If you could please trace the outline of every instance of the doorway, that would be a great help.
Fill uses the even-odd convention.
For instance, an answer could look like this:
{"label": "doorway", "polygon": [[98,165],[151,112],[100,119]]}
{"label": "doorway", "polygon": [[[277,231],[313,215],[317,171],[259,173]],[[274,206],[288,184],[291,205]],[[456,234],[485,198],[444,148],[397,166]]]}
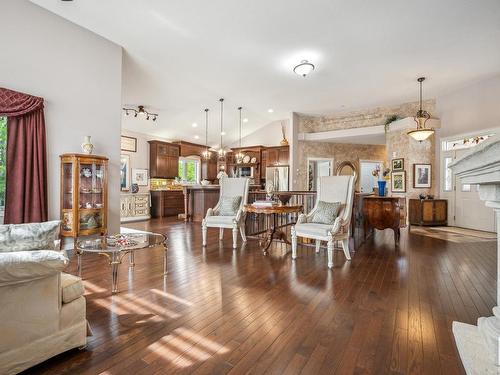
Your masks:
{"label": "doorway", "polygon": [[377,181],[378,181],[377,177],[373,176],[372,172],[378,167],[383,171],[384,164],[382,161],[360,160],[360,191],[363,193],[369,193],[373,192],[373,188],[377,187]]}
{"label": "doorway", "polygon": [[443,141],[441,155],[441,184],[440,192],[441,198],[448,200],[448,224],[452,226],[483,231],[494,232],[496,227],[494,208],[486,207],[485,203],[479,197],[479,186],[462,183],[460,178],[455,175],[449,166],[452,162],[468,153],[473,146],[454,149],[448,149],[452,141]]}
{"label": "doorway", "polygon": [[317,191],[318,183],[320,177],[327,176],[331,176],[333,173],[334,159],[322,158],[308,158],[308,179],[307,183],[308,191]]}

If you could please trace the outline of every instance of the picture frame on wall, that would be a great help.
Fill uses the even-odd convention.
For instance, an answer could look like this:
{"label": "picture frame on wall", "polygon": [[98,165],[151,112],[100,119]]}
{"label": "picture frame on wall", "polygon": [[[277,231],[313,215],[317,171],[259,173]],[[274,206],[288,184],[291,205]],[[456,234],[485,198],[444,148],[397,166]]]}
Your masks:
{"label": "picture frame on wall", "polygon": [[138,185],[139,186],[147,186],[148,184],[148,169],[132,169],[132,181]]}
{"label": "picture frame on wall", "polygon": [[130,171],[130,156],[128,155],[122,154],[120,160],[120,187],[121,191],[129,191],[130,189],[131,180]]}
{"label": "picture frame on wall", "polygon": [[394,193],[405,193],[406,191],[406,171],[396,171],[391,173],[391,191]]}
{"label": "picture frame on wall", "polygon": [[415,163],[417,164],[413,164],[413,188],[431,188],[432,174],[431,164]]}
{"label": "picture frame on wall", "polygon": [[123,136],[122,134],[121,139],[121,151],[133,152],[137,152],[137,138],[128,136]]}
{"label": "picture frame on wall", "polygon": [[404,158],[395,158],[397,159],[392,159],[392,171],[403,171],[404,169]]}

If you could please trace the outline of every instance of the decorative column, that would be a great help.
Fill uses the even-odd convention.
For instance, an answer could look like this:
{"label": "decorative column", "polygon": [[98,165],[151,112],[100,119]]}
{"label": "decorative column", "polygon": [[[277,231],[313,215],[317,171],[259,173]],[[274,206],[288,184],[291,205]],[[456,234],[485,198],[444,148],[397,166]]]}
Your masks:
{"label": "decorative column", "polygon": [[485,201],[486,206],[494,208],[496,215],[497,249],[497,305],[493,309],[493,316],[479,318],[476,326],[454,321],[452,328],[459,354],[467,374],[495,374],[500,373],[500,305],[500,289],[499,285],[500,275],[500,240],[497,236],[500,232],[500,141],[497,136],[479,145],[469,154],[450,165],[456,176],[460,177],[462,183],[471,184],[479,184],[479,191],[480,199]]}

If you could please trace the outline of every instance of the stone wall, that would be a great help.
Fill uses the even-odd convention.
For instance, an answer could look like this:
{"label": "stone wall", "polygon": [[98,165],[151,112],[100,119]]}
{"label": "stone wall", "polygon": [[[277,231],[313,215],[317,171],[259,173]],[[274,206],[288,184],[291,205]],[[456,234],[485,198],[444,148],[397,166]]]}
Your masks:
{"label": "stone wall", "polygon": [[[407,136],[406,131],[390,131],[390,126],[386,138],[386,145],[339,144],[341,143],[311,142],[300,141],[299,145],[297,179],[297,190],[305,190],[307,183],[307,158],[317,157],[322,158],[334,158],[335,164],[348,160],[352,162],[359,167],[359,160],[385,160],[386,166],[390,167],[392,158],[404,158],[404,165],[406,173],[406,194],[400,194],[412,198],[422,194],[431,194],[436,195],[437,190],[437,166],[435,162],[435,135],[426,141],[420,143]],[[370,109],[339,113],[328,116],[319,116],[299,115],[299,132],[308,133],[383,125],[389,117],[396,115],[401,118],[414,116],[419,106],[418,101],[394,106],[379,107]],[[413,163],[430,163],[432,167],[432,185],[430,189],[413,188]],[[432,114],[436,113],[436,106],[435,99],[424,101],[423,107]]]}
{"label": "stone wall", "polygon": [[312,142],[298,141],[298,147],[299,167],[297,172],[298,184],[297,190],[307,190],[307,158],[333,158],[335,165],[334,171],[340,163],[347,160],[352,162],[359,170],[359,160],[387,160],[386,150],[386,146],[382,145],[340,144],[342,143],[316,142]]}

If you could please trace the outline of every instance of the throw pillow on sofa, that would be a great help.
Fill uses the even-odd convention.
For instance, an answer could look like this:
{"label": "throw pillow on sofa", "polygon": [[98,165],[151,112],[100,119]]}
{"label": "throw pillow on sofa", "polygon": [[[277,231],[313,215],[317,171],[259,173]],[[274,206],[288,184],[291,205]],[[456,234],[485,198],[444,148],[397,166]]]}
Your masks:
{"label": "throw pillow on sofa", "polygon": [[55,243],[59,236],[60,220],[38,223],[0,225],[0,252],[6,252],[30,250],[56,250]]}

